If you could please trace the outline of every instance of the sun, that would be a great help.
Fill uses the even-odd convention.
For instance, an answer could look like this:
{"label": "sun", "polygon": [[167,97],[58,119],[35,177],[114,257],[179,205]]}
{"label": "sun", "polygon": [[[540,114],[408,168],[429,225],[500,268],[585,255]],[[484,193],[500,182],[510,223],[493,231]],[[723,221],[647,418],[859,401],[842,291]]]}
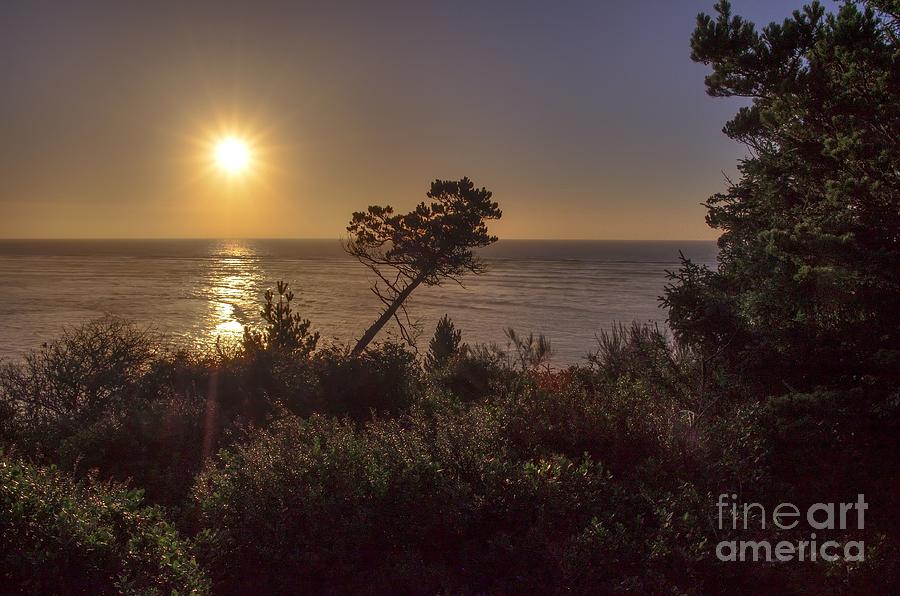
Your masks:
{"label": "sun", "polygon": [[214,160],[219,169],[230,175],[238,175],[246,171],[250,164],[251,160],[251,152],[248,143],[244,140],[235,136],[227,136],[220,139],[215,143],[214,154]]}

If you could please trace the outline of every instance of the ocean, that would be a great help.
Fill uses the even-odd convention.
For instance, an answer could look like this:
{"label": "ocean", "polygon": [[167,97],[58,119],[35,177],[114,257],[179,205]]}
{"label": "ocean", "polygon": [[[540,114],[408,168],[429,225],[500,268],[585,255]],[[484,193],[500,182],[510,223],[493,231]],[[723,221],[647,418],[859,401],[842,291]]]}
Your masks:
{"label": "ocean", "polygon": [[[381,304],[369,289],[373,277],[366,268],[344,253],[338,240],[1,240],[0,245],[0,359],[18,359],[41,343],[59,336],[63,328],[108,315],[120,316],[161,333],[175,343],[214,345],[218,337],[225,341],[239,339],[246,325],[258,325],[262,294],[278,280],[287,280],[295,291],[294,307],[311,321],[325,343],[347,343],[358,337],[379,314]],[[551,339],[554,355],[551,363],[560,366],[579,362],[596,346],[596,334],[617,324],[638,321],[665,324],[666,314],[657,301],[666,283],[665,272],[677,267],[679,250],[698,263],[715,264],[716,243],[700,241],[543,241],[503,240],[480,252],[489,270],[483,276],[463,278],[465,288],[450,282],[442,286],[416,289],[407,307],[411,317],[419,321],[418,349],[424,353],[437,319],[448,313],[468,342],[506,345],[504,329],[542,333]],[[396,329],[386,329],[378,339],[397,338]]]}

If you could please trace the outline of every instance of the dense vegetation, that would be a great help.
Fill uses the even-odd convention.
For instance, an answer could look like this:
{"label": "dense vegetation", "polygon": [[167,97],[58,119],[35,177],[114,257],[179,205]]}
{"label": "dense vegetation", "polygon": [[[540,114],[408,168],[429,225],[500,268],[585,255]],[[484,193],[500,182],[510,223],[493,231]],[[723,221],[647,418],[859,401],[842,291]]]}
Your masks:
{"label": "dense vegetation", "polygon": [[816,386],[871,387],[900,370],[900,311],[894,302],[900,291],[900,213],[897,206],[900,189],[900,70],[897,39],[900,3],[889,0],[863,4],[845,3],[836,15],[826,15],[823,7],[815,2],[780,25],[772,24],[759,33],[739,17],[732,17],[727,1],[718,5],[718,18],[702,16],[691,41],[694,59],[713,67],[706,81],[710,95],[753,98],[723,129],[728,136],[745,144],[752,156],[740,164],[741,178],[708,201],[708,224],[721,230],[718,271],[711,272],[686,264],[666,299],[678,337],[711,353],[721,352],[732,368],[743,362],[742,372],[757,379],[767,391],[778,391],[787,385],[803,392]]}
{"label": "dense vegetation", "polygon": [[[548,366],[549,341],[509,330],[506,348],[469,345],[448,318],[440,321],[424,358],[396,343],[371,343],[364,350],[322,345],[310,322],[292,309],[292,291],[283,283],[265,297],[262,328],[248,331],[241,345],[172,352],[153,334],[112,318],[71,330],[0,373],[0,586],[21,592],[102,592],[564,592],[700,593],[780,591],[886,592],[900,583],[900,518],[893,503],[900,492],[900,348],[898,344],[900,69],[897,3],[846,3],[834,16],[815,4],[760,33],[720,2],[716,19],[701,15],[692,41],[693,59],[712,65],[707,85],[712,95],[742,95],[753,99],[725,129],[752,149],[737,182],[709,201],[709,223],[723,231],[717,271],[684,262],[664,295],[675,337],[639,325],[604,332],[585,364],[560,370]],[[716,499],[723,492],[765,504],[852,501],[862,492],[869,503],[865,559],[767,564],[718,561],[714,544],[736,533],[716,526]],[[807,539],[802,530],[767,529],[764,538]],[[852,530],[820,533],[839,540]]]}
{"label": "dense vegetation", "polygon": [[141,507],[141,492],[110,483],[100,483],[92,479],[77,482],[53,468],[37,467],[4,456],[0,461],[0,571],[5,592],[13,590],[37,593],[55,593],[68,590],[94,594],[129,592],[165,594],[175,591],[207,591],[208,580],[190,553],[190,547],[178,534],[159,507]]}

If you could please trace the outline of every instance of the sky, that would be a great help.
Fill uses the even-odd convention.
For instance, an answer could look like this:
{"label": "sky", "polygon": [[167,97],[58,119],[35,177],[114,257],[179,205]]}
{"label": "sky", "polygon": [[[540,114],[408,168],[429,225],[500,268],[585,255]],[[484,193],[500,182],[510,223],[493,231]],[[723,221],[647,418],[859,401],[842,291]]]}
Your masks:
{"label": "sky", "polygon": [[[505,214],[491,229],[502,238],[631,239],[713,239],[718,234],[705,225],[702,201],[721,189],[746,150],[720,132],[740,104],[706,96],[702,81],[708,69],[689,60],[689,40],[698,11],[711,12],[713,0],[449,2],[166,2],[29,0],[3,3],[0,28],[0,238],[341,237],[353,211],[384,203],[404,212],[423,199],[431,180],[467,177],[493,191]],[[245,176],[229,176],[212,166],[216,138],[230,134],[246,139],[253,157]],[[734,11],[760,24],[785,18],[800,2],[733,0]]]}

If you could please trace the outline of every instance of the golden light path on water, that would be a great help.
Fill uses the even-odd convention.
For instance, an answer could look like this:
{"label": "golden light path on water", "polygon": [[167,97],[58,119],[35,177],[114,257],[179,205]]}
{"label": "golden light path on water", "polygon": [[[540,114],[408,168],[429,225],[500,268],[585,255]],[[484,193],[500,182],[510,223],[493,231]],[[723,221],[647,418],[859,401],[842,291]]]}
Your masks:
{"label": "golden light path on water", "polygon": [[211,270],[211,293],[209,301],[208,335],[211,342],[231,342],[239,340],[243,336],[245,324],[251,321],[256,321],[257,315],[255,311],[247,312],[256,306],[248,303],[248,297],[254,297],[262,280],[260,273],[259,259],[255,252],[247,243],[237,241],[223,243],[216,252]]}

